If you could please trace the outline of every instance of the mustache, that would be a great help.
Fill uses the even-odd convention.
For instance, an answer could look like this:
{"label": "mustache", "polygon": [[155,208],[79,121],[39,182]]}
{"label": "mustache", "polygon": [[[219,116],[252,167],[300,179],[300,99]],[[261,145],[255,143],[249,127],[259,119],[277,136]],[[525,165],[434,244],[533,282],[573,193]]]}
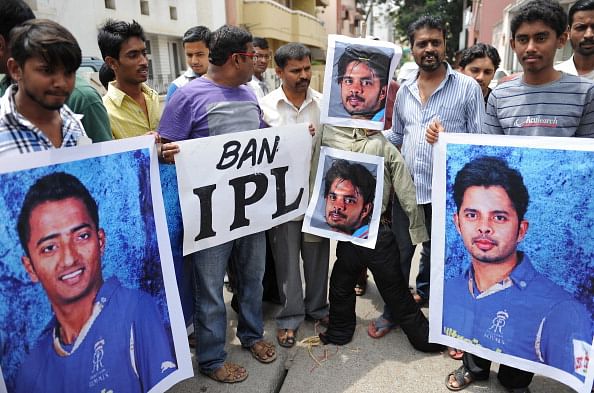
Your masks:
{"label": "mustache", "polygon": [[347,98],[348,99],[355,99],[360,101],[364,101],[364,97],[363,99],[359,94],[355,93],[351,93]]}
{"label": "mustache", "polygon": [[594,38],[585,38],[578,44],[581,45],[590,45],[594,44]]}
{"label": "mustache", "polygon": [[422,57],[423,59],[430,56],[437,58],[438,58],[438,54],[435,52],[426,52]]}
{"label": "mustache", "polygon": [[348,217],[345,214],[338,210],[339,209],[334,208],[330,213],[330,214],[334,214],[339,216],[341,218],[345,219]]}
{"label": "mustache", "polygon": [[474,243],[478,241],[483,241],[485,240],[490,242],[496,245],[499,243],[488,235],[480,235],[472,238],[472,242]]}

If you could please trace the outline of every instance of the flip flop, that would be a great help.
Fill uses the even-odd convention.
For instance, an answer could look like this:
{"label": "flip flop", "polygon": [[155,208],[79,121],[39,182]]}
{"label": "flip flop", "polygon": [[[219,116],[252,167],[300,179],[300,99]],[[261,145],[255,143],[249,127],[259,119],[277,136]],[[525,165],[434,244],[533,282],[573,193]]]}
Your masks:
{"label": "flip flop", "polygon": [[260,340],[249,347],[250,351],[255,359],[256,359],[260,362],[265,364],[273,362],[277,357],[276,351],[274,345],[269,342],[264,340]]}
{"label": "flip flop", "polygon": [[377,339],[381,338],[387,334],[393,329],[397,327],[397,324],[390,321],[380,316],[380,317],[375,320],[371,321],[368,326],[368,335],[373,338]]}

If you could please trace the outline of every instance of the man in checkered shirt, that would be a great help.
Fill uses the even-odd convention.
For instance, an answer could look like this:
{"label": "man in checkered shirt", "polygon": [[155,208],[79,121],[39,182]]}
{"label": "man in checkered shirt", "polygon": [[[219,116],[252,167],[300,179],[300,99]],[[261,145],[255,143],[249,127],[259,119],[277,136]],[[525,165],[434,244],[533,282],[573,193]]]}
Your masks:
{"label": "man in checkered shirt", "polygon": [[8,88],[0,101],[0,157],[78,145],[91,142],[87,136],[80,121],[72,111],[64,104],[74,87],[76,70],[81,62],[81,51],[77,42],[70,32],[55,22],[40,19],[28,21],[13,29],[10,42],[11,56],[7,62],[8,73],[15,83]]}

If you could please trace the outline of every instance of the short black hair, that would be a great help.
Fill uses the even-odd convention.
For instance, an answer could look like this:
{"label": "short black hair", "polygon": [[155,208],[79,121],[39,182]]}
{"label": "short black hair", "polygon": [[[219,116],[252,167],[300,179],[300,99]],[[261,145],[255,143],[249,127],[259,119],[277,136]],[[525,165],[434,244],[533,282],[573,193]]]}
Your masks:
{"label": "short black hair", "polygon": [[[594,10],[594,0],[579,0],[573,4],[569,9],[568,16],[568,25],[571,26],[573,22],[573,18],[575,13],[579,11],[589,11]],[[1,10],[0,13],[1,15]]]}
{"label": "short black hair", "polygon": [[194,26],[185,32],[182,38],[182,44],[186,45],[185,44],[189,42],[203,42],[207,48],[209,43],[211,32],[207,27],[203,26]]}
{"label": "short black hair", "polygon": [[28,251],[27,244],[30,239],[30,219],[32,211],[38,206],[46,202],[55,202],[70,198],[75,198],[80,200],[85,206],[97,230],[99,227],[99,220],[97,203],[88,190],[79,179],[72,175],[64,172],[55,172],[39,178],[27,192],[18,217],[17,226],[18,235],[22,246],[28,256],[30,256]]}
{"label": "short black hair", "polygon": [[0,34],[8,44],[10,30],[28,20],[35,19],[35,15],[29,6],[22,0],[2,0],[0,3]]}
{"label": "short black hair", "polygon": [[547,26],[556,32],[557,37],[561,36],[567,29],[567,15],[559,3],[554,0],[533,0],[521,6],[517,14],[512,19],[510,25],[511,27],[512,39],[515,39],[516,32],[522,23],[529,22],[541,21]]}
{"label": "short black hair", "polygon": [[508,163],[502,158],[490,156],[481,156],[469,162],[457,173],[453,187],[455,204],[459,213],[463,200],[465,191],[469,188],[475,186],[483,187],[500,186],[505,190],[513,205],[518,216],[519,221],[522,221],[527,210],[529,201],[529,195],[522,176],[518,170],[509,167]]}
{"label": "short black hair", "polygon": [[258,47],[262,49],[268,49],[269,47],[269,45],[266,39],[261,37],[253,37],[252,43],[254,47]]}
{"label": "short black hair", "polygon": [[31,58],[37,57],[43,59],[47,64],[51,72],[55,67],[62,66],[67,73],[74,73],[79,67],[82,60],[82,55],[81,50],[74,36],[64,27],[53,21],[45,19],[31,19],[18,26],[14,27],[10,34],[10,40],[11,56],[20,67],[24,67],[25,62]]}
{"label": "short black hair", "polygon": [[386,86],[389,80],[390,57],[379,49],[374,47],[355,44],[353,45],[348,45],[339,59],[337,65],[337,82],[340,84],[345,76],[346,70],[349,64],[354,61],[361,63],[365,63],[381,81],[381,86]]}
{"label": "short black hair", "polygon": [[212,33],[209,42],[209,62],[214,65],[221,66],[226,62],[233,53],[244,52],[247,50],[247,44],[252,42],[252,35],[246,30],[239,27],[228,25],[223,25]]}
{"label": "short black hair", "polygon": [[310,49],[306,46],[300,43],[288,43],[278,48],[275,53],[274,56],[275,63],[279,68],[284,69],[287,64],[289,60],[301,60],[306,57],[311,60],[311,53]]}
{"label": "short black hair", "polygon": [[414,44],[414,40],[415,32],[423,28],[432,29],[438,30],[442,32],[443,38],[445,44],[446,38],[446,26],[441,18],[429,15],[424,15],[409,25],[407,30],[407,34],[410,45],[413,46]]}
{"label": "short black hair", "polygon": [[365,204],[373,202],[375,194],[376,183],[376,179],[366,167],[359,163],[349,161],[342,159],[335,159],[326,173],[324,179],[324,198],[328,197],[332,183],[337,179],[348,180],[356,187],[363,198]]}
{"label": "short black hair", "polygon": [[99,71],[99,77],[101,84],[105,87],[103,88],[108,89],[108,85],[111,81],[115,80],[115,73],[112,68],[107,65],[107,63],[103,63]]}
{"label": "short black hair", "polygon": [[124,42],[133,37],[136,37],[140,39],[144,42],[146,40],[143,28],[139,23],[134,20],[130,23],[109,19],[98,29],[98,44],[104,61],[108,55],[109,56],[115,59],[119,59],[121,47]]}
{"label": "short black hair", "polygon": [[500,57],[496,48],[488,44],[480,43],[476,44],[463,50],[460,57],[459,66],[462,68],[464,68],[469,64],[473,62],[474,60],[487,57],[492,61],[495,71],[499,66],[501,61]]}

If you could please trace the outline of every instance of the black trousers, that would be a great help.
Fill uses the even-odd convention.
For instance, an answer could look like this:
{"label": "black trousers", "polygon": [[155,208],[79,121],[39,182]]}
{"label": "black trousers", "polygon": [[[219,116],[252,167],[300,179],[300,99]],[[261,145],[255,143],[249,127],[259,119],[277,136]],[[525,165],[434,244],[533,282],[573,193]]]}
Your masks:
{"label": "black trousers", "polygon": [[353,288],[362,269],[366,267],[370,270],[380,293],[384,301],[392,310],[395,322],[399,323],[414,348],[424,352],[435,352],[444,348],[439,344],[432,344],[428,342],[429,325],[428,321],[415,302],[408,288],[408,281],[404,279],[402,272],[398,263],[399,255],[394,235],[389,226],[380,223],[379,231],[375,250],[355,245],[349,242],[339,242],[336,251],[337,260],[334,265],[331,275],[329,297],[330,304],[329,315],[330,324],[325,334],[320,336],[323,342],[344,345],[351,341],[356,327],[356,319],[355,308],[356,298]]}
{"label": "black trousers", "polygon": [[[501,364],[499,370],[497,377],[500,383],[505,387],[509,389],[516,389],[527,388],[535,374],[525,371]],[[465,353],[463,357],[463,363],[465,367],[473,376],[477,380],[484,380],[488,379],[490,371],[491,361],[479,357],[469,353]]]}

